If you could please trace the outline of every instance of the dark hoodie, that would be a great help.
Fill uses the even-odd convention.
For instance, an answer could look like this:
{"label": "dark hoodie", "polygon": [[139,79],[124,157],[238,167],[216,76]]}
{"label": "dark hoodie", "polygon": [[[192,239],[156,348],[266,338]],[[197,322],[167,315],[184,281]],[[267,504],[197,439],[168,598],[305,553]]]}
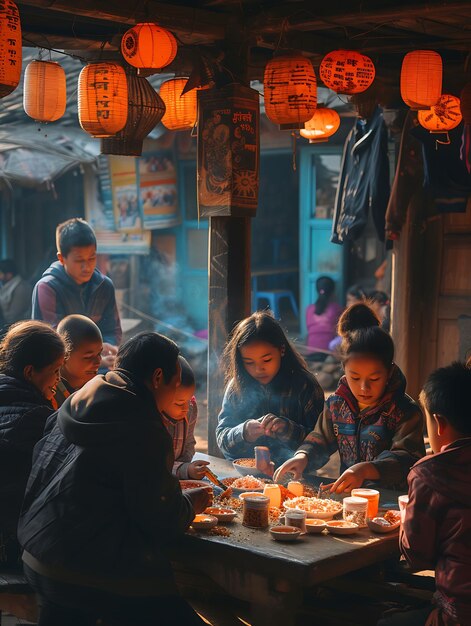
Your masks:
{"label": "dark hoodie", "polygon": [[28,382],[5,375],[0,373],[0,529],[8,533],[16,533],[17,522],[32,462],[33,449],[36,443],[41,439],[46,421],[53,411],[52,407],[38,389]]}
{"label": "dark hoodie", "polygon": [[308,435],[298,451],[305,452],[308,457],[310,470],[318,469],[324,465],[335,451],[339,450],[342,472],[356,463],[367,461],[372,463],[380,474],[380,482],[384,487],[397,488],[405,485],[407,475],[412,465],[425,454],[423,434],[423,418],[420,408],[405,392],[406,380],[400,369],[394,365],[383,396],[377,405],[360,410],[356,399],[350,389],[345,376],[341,378],[337,390],[326,401],[323,414],[319,418],[316,428]]}
{"label": "dark hoodie", "polygon": [[435,601],[442,610],[457,623],[465,625],[471,624],[471,438],[467,437],[456,441],[444,447],[440,453],[428,456],[414,465],[408,477],[409,487],[409,502],[406,508],[400,539],[401,551],[414,569],[435,569],[436,587]]}
{"label": "dark hoodie", "polygon": [[116,303],[114,286],[111,280],[96,268],[89,282],[79,286],[66,272],[62,264],[55,261],[43,274],[41,278],[34,287],[32,301],[32,319],[44,321],[55,327],[65,317],[71,314],[82,314],[93,320],[99,328],[103,337],[103,341],[118,346],[122,337],[121,325]]}
{"label": "dark hoodie", "polygon": [[89,586],[127,595],[159,595],[174,592],[171,568],[162,548],[174,537],[186,530],[195,514],[189,498],[183,496],[177,479],[172,476],[173,453],[171,439],[162,423],[151,394],[146,388],[136,385],[125,372],[118,370],[93,379],[66,400],[57,413],[57,421],[51,431],[36,445],[32,471],[28,483],[18,530],[18,539],[26,551],[23,560],[39,574],[73,584]]}

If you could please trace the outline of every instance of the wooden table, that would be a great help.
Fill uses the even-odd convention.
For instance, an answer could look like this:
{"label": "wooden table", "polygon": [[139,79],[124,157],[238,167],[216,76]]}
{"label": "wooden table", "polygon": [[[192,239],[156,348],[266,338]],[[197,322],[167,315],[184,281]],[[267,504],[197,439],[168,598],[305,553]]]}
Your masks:
{"label": "wooden table", "polygon": [[[301,605],[304,589],[370,565],[380,563],[398,554],[398,531],[383,535],[377,535],[365,529],[352,536],[307,535],[293,544],[273,541],[267,530],[254,530],[243,527],[240,521],[228,526],[232,531],[231,537],[208,536],[203,533],[187,533],[177,546],[172,546],[172,559],[177,565],[199,570],[208,575],[230,595],[251,604],[253,626],[278,625],[290,626],[294,623],[296,611]],[[220,477],[235,476],[236,472],[228,461],[198,453],[196,457],[210,460],[213,471]],[[381,505],[390,508],[397,508],[397,494],[390,491],[383,491]]]}

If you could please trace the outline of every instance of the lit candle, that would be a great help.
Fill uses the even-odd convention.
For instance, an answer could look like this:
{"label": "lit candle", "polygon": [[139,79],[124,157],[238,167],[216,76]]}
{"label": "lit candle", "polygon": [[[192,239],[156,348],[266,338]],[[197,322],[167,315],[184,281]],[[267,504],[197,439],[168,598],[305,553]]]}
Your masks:
{"label": "lit candle", "polygon": [[303,496],[304,492],[303,484],[298,481],[290,481],[287,486],[287,489],[297,497],[299,496]]}
{"label": "lit candle", "polygon": [[270,501],[269,504],[270,507],[275,507],[279,508],[281,505],[281,491],[279,485],[275,484],[267,484],[264,488],[263,494],[268,497]]}

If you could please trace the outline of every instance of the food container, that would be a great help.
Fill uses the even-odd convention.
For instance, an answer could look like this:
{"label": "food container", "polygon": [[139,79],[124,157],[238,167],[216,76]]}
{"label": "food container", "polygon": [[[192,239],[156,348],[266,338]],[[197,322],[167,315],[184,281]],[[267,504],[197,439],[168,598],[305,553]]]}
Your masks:
{"label": "food container", "polygon": [[367,524],[367,515],[368,501],[366,498],[354,497],[346,497],[343,501],[343,519],[358,525],[360,527],[365,527]]}
{"label": "food container", "polygon": [[240,475],[245,476],[251,475],[252,476],[261,476],[262,474],[256,467],[255,463],[255,459],[247,458],[241,458],[233,461],[232,464],[234,468]]}
{"label": "food container", "polygon": [[281,504],[281,492],[279,484],[268,484],[264,486],[263,495],[268,497],[270,501],[269,506],[272,507],[280,508]]}
{"label": "food container", "polygon": [[247,527],[260,529],[269,527],[269,518],[268,513],[270,500],[267,496],[259,495],[256,497],[245,497],[243,500],[243,517],[242,524]]}
{"label": "food container", "polygon": [[353,522],[344,520],[332,520],[326,522],[326,527],[329,533],[336,535],[346,535],[355,533],[359,529],[359,525]]}
{"label": "food container", "polygon": [[270,533],[273,539],[280,541],[294,541],[298,539],[302,532],[298,528],[290,526],[275,526],[270,529]]}
{"label": "food container", "polygon": [[379,491],[373,489],[360,488],[356,489],[352,489],[351,496],[356,497],[364,498],[368,500],[367,514],[367,518],[373,518],[378,515],[379,501],[380,494]]}
{"label": "food container", "polygon": [[401,522],[404,522],[406,511],[407,506],[409,502],[409,496],[407,495],[402,495],[398,497],[398,504],[401,515]]}
{"label": "food container", "polygon": [[206,514],[197,514],[193,520],[191,526],[196,530],[209,530],[214,527],[218,524],[218,519],[214,516]]}
{"label": "food container", "polygon": [[289,483],[288,481],[287,489],[295,496],[303,496],[304,494],[304,488],[301,482],[297,481],[290,481]]}
{"label": "food container", "polygon": [[306,524],[307,512],[302,510],[292,509],[286,511],[285,516],[285,521],[286,525],[299,528],[302,534],[306,534]]}
{"label": "food container", "polygon": [[216,517],[218,522],[227,523],[232,522],[237,515],[236,511],[230,508],[214,507],[209,507],[205,510],[205,514]]}
{"label": "food container", "polygon": [[238,495],[239,500],[246,500],[244,499],[248,497],[255,498],[261,498],[265,497],[262,493],[253,491],[246,491],[248,492],[243,492]]}
{"label": "food container", "polygon": [[320,534],[326,527],[326,521],[321,519],[309,519],[309,517],[306,521],[306,529],[308,534]]}

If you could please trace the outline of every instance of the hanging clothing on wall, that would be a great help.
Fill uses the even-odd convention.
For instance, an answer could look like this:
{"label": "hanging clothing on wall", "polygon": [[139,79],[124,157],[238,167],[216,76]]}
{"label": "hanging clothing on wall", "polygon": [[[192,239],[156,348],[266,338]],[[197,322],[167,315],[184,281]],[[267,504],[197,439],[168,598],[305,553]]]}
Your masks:
{"label": "hanging clothing on wall", "polygon": [[385,213],[390,191],[389,178],[388,135],[381,108],[377,106],[370,120],[358,119],[347,137],[344,149],[335,204],[331,242],[341,244],[348,240],[353,241],[360,237],[367,223],[370,210],[379,239],[385,241]]}

